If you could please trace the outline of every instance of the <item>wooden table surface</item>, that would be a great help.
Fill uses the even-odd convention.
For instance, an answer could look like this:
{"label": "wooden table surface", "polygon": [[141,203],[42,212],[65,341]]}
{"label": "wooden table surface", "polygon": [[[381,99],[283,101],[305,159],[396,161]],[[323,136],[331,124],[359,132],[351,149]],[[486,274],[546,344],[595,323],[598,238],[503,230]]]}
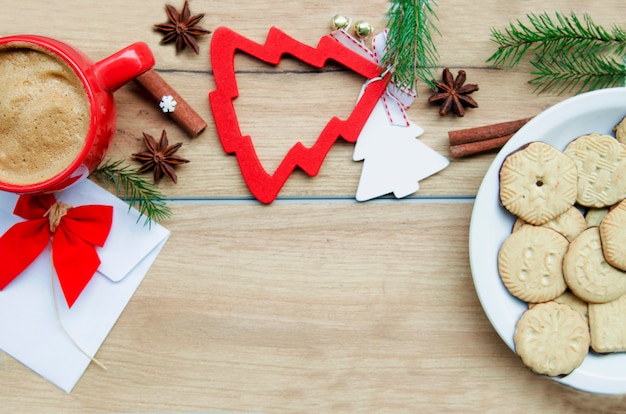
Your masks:
{"label": "wooden table surface", "polygon": [[[408,116],[425,129],[422,141],[452,161],[446,170],[421,182],[419,192],[406,199],[385,198],[360,204],[353,199],[363,163],[351,161],[354,145],[339,141],[331,150],[317,178],[296,172],[271,206],[253,200],[233,156],[225,154],[218,139],[206,96],[215,87],[209,55],[211,35],[199,38],[200,54],[176,53],[173,45],[158,45],[161,37],[151,26],[166,21],[165,2],[128,0],[50,2],[1,0],[0,35],[32,33],[54,37],[74,45],[96,61],[135,41],[147,41],[156,56],[156,69],[210,125],[200,137],[192,139],[158,111],[132,83],[115,92],[119,126],[109,157],[118,160],[142,149],[142,131],[157,136],[166,129],[171,142],[184,142],[179,154],[192,162],[178,168],[178,185],[162,180],[160,186],[173,210],[173,217],[163,223],[173,234],[96,356],[109,367],[107,372],[92,364],[71,394],[64,393],[5,354],[0,353],[0,413],[284,412],[341,413],[537,412],[550,413],[616,412],[626,405],[624,398],[587,395],[530,373],[497,335],[483,312],[473,286],[468,257],[468,232],[474,197],[495,152],[453,161],[448,150],[447,131],[533,116],[568,96],[534,95],[527,62],[512,72],[494,69],[484,62],[495,49],[489,33],[532,11],[589,12],[598,23],[624,25],[623,1],[456,0],[438,2],[440,37],[435,37],[442,67],[467,70],[469,83],[478,83],[481,89],[473,95],[481,106],[462,117],[439,117],[437,108],[426,103],[430,91],[423,84]],[[276,69],[237,55],[237,77],[242,93],[236,104],[243,131],[253,131],[261,160],[271,171],[297,138],[310,145],[329,116],[349,114],[363,79],[344,71],[316,72],[288,58]],[[389,2],[385,0],[337,0],[332,2],[191,0],[191,13],[207,13],[200,25],[208,29],[226,26],[261,43],[270,27],[275,26],[310,46],[329,33],[329,18],[338,13],[369,21],[380,31]],[[171,2],[179,9],[183,1]]]}

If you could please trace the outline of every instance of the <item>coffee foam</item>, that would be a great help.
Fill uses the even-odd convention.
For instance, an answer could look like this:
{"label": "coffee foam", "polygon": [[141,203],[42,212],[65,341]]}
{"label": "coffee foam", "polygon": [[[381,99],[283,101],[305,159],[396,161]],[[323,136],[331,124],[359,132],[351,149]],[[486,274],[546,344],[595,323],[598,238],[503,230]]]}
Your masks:
{"label": "coffee foam", "polygon": [[20,185],[36,184],[52,178],[67,168],[82,150],[89,127],[90,119],[90,107],[82,82],[66,62],[39,49],[23,46],[8,46],[0,50],[0,181]]}

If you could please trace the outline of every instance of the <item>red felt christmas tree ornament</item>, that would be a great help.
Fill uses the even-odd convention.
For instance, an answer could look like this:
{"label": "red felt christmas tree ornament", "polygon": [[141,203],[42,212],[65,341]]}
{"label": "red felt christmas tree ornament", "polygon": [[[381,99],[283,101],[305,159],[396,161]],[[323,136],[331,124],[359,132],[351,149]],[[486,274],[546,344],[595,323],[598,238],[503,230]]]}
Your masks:
{"label": "red felt christmas tree ornament", "polygon": [[292,147],[273,173],[268,172],[260,162],[251,136],[242,134],[233,102],[239,95],[235,74],[234,59],[237,52],[246,54],[272,65],[278,65],[284,55],[289,55],[317,69],[322,69],[330,61],[336,62],[368,80],[380,77],[380,69],[377,64],[342,45],[330,36],[323,36],[315,48],[294,39],[275,27],[270,28],[265,44],[257,43],[225,27],[219,27],[213,34],[211,46],[211,60],[216,85],[216,89],[209,93],[209,99],[219,137],[225,152],[236,156],[244,179],[253,196],[263,203],[270,203],[275,200],[282,187],[295,168],[299,168],[311,176],[316,176],[331,147],[340,138],[351,143],[355,143],[363,127],[386,87],[388,79],[379,78],[366,87],[348,118],[342,120],[337,117],[330,118],[313,145],[309,148],[298,142]]}

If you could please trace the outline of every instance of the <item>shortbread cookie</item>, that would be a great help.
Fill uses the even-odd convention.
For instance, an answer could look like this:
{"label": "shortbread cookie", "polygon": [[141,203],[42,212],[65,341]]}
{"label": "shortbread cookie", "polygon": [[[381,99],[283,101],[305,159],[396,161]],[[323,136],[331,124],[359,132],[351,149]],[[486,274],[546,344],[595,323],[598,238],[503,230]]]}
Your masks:
{"label": "shortbread cookie", "polygon": [[626,273],[614,267],[607,263],[604,256],[598,227],[590,227],[571,242],[563,260],[563,273],[566,283],[574,294],[585,301],[592,303],[603,303],[615,300],[626,293]]}
{"label": "shortbread cookie", "polygon": [[[564,293],[553,300],[554,302],[567,305],[573,309],[579,312],[585,321],[587,322],[588,318],[588,303],[579,298],[569,290],[566,290]],[[529,303],[528,305],[529,309],[537,305],[536,303]]]}
{"label": "shortbread cookie", "polygon": [[[541,225],[542,226],[556,231],[571,241],[587,228],[587,224],[583,215],[576,207],[572,207],[564,213]],[[517,230],[524,225],[529,225],[519,218],[518,217],[513,226],[513,231]]]}
{"label": "shortbread cookie", "polygon": [[607,262],[611,265],[621,270],[626,270],[626,201],[622,201],[611,210],[602,221],[599,226],[600,234],[604,256]]}
{"label": "shortbread cookie", "polygon": [[619,143],[613,136],[598,134],[588,134],[575,139],[565,148],[564,153],[576,163],[578,174],[577,202],[582,206],[598,208],[612,205],[626,197],[626,144]]}
{"label": "shortbread cookie", "polygon": [[617,140],[622,143],[626,143],[626,117],[624,117],[612,130]]}
{"label": "shortbread cookie", "polygon": [[617,352],[626,351],[626,317],[626,296],[623,296],[613,301],[602,304],[589,304],[589,322],[591,338],[591,346],[593,350],[600,353]]}
{"label": "shortbread cookie", "polygon": [[575,203],[577,192],[577,172],[575,163],[568,157],[547,143],[541,142],[533,142],[507,156],[500,169],[500,201],[506,209],[529,224],[540,225],[545,223],[568,210]]}
{"label": "shortbread cookie", "polygon": [[588,353],[590,344],[590,336],[588,326],[579,312],[566,305],[554,302],[540,303],[523,313],[516,325],[514,336],[515,351],[521,357],[524,364],[536,373],[552,376],[565,375],[570,373],[582,363]]}
{"label": "shortbread cookie", "polygon": [[551,300],[562,294],[567,289],[562,270],[562,261],[568,246],[568,240],[558,233],[548,228],[526,225],[510,235],[503,243],[498,253],[498,270],[503,283],[512,295],[527,302],[543,302]]}
{"label": "shortbread cookie", "polygon": [[517,218],[513,225],[511,232],[513,233],[513,232],[517,231],[523,226],[530,225],[520,218]]}
{"label": "shortbread cookie", "polygon": [[588,227],[599,226],[604,217],[608,214],[609,210],[608,206],[603,208],[591,208],[586,212],[584,217]]}
{"label": "shortbread cookie", "polygon": [[587,224],[583,215],[576,207],[571,207],[567,211],[544,224],[542,226],[555,230],[564,236],[570,241],[571,241],[587,228]]}

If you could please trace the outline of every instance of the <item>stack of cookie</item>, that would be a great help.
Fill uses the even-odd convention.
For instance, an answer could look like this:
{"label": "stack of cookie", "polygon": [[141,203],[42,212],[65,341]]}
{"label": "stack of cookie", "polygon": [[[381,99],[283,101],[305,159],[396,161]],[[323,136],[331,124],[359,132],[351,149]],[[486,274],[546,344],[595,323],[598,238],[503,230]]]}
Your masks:
{"label": "stack of cookie", "polygon": [[498,270],[504,284],[511,294],[529,304],[529,309],[525,311],[517,323],[514,336],[515,350],[525,364],[536,373],[554,376],[568,374],[581,364],[590,350],[601,353],[626,351],[626,119],[613,129],[616,135],[588,134],[575,139],[562,152],[546,143],[538,141],[526,145],[506,157],[500,169],[500,200],[503,207],[517,217],[510,236],[503,242],[498,254]]}

